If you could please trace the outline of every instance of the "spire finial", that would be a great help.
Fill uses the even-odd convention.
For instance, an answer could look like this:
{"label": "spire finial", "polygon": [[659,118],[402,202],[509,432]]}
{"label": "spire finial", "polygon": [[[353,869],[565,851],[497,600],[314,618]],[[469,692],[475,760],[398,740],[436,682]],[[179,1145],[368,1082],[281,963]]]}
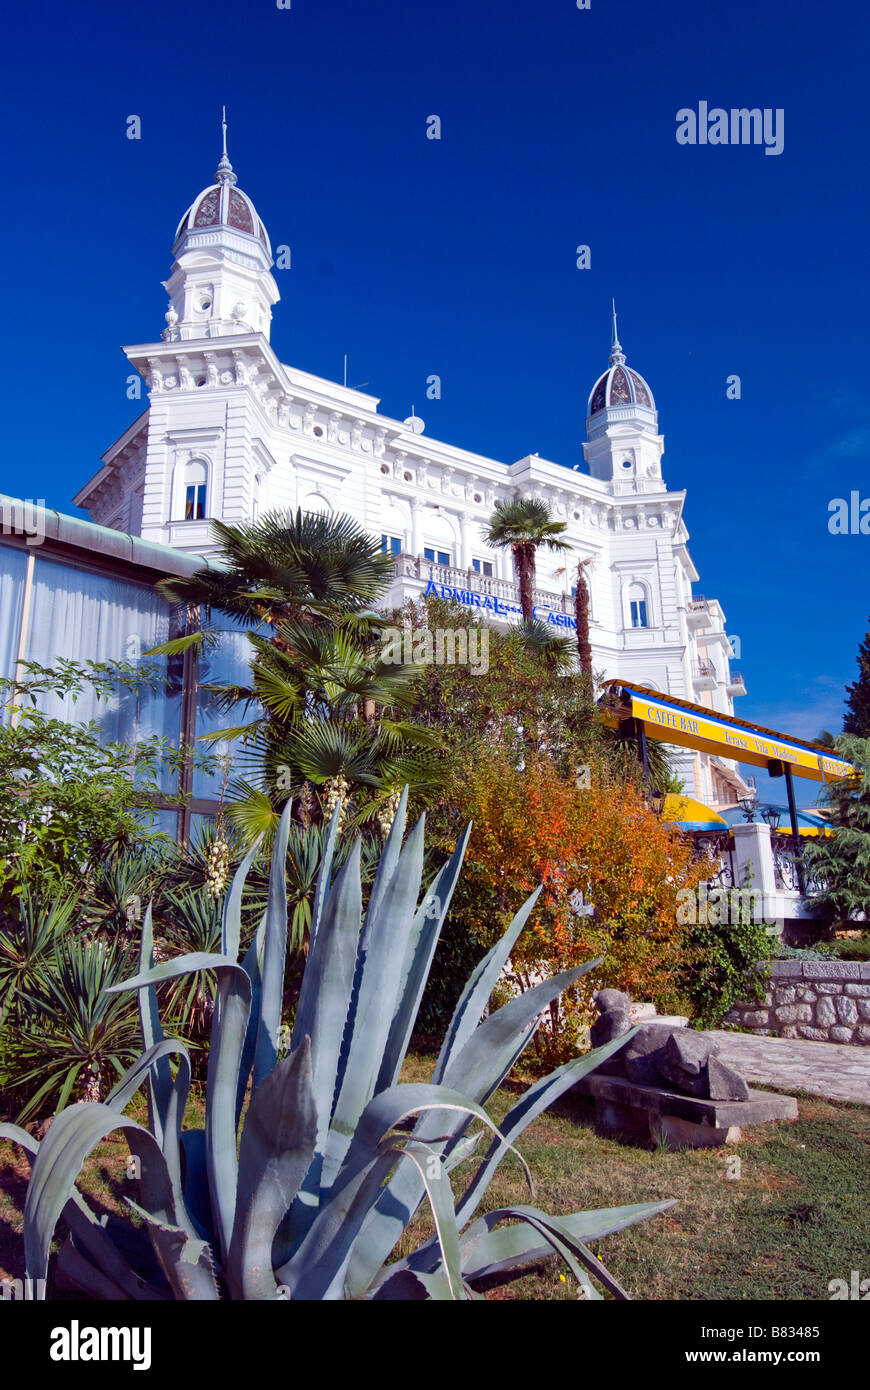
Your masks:
{"label": "spire finial", "polygon": [[238,182],[228,157],[227,150],[227,132],[226,109],[223,105],[222,110],[222,155],[215,177],[216,183],[234,185]]}
{"label": "spire finial", "polygon": [[617,317],[615,307],[615,298],[612,301],[612,339],[610,359],[611,365],[621,364],[625,362],[625,356],[618,338],[617,327]]}

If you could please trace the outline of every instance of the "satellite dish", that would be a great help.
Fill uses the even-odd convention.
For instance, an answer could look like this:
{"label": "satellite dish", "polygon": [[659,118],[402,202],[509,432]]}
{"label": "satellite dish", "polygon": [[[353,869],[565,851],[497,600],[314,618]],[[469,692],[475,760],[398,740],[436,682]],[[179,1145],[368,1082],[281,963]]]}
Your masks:
{"label": "satellite dish", "polygon": [[416,416],[412,405],[412,412],[410,416],[403,421],[405,427],[415,434],[420,434],[424,431],[425,423],[422,418]]}

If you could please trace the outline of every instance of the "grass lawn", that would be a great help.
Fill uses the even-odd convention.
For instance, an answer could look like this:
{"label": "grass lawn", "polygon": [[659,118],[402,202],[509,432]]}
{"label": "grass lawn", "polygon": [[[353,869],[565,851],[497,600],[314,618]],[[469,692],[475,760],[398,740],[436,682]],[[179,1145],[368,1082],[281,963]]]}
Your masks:
{"label": "grass lawn", "polygon": [[[565,1098],[526,1130],[518,1145],[535,1180],[534,1204],[554,1213],[677,1197],[679,1204],[662,1217],[601,1241],[597,1252],[635,1300],[829,1299],[828,1281],[866,1266],[870,1235],[870,1109],[802,1094],[798,1121],[748,1128],[741,1146],[726,1149],[666,1151],[638,1147],[595,1135],[590,1102]],[[20,1149],[0,1142],[0,1277],[22,1277],[21,1220],[28,1164]],[[125,1179],[126,1144],[103,1143],[87,1163],[81,1184],[98,1210],[120,1210],[124,1195],[136,1196],[137,1183]],[[564,1283],[555,1261],[520,1281],[488,1292],[488,1299],[562,1299],[574,1297],[570,1274]],[[488,1208],[531,1201],[518,1163],[509,1156],[502,1164],[486,1195]],[[509,1082],[488,1104],[496,1123],[526,1084]],[[418,1054],[408,1059],[403,1080],[428,1080],[435,1059]],[[431,1227],[421,1211],[397,1252],[406,1254]],[[740,1158],[741,1177],[728,1179],[727,1163]],[[454,1190],[461,1193],[463,1168],[453,1175]],[[195,1102],[200,1114],[190,1113],[187,1124],[201,1123],[201,1102]],[[133,1113],[144,1119],[141,1099]]]}

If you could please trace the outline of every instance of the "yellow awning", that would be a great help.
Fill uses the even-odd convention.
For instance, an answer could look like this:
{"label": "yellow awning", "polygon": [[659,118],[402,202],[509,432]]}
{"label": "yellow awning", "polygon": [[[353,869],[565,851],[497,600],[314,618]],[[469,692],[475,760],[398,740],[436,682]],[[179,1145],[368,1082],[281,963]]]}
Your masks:
{"label": "yellow awning", "polygon": [[728,828],[728,822],[717,813],[694,798],[679,794],[669,793],[665,797],[661,818],[666,823],[681,825],[685,828],[694,830],[711,829],[721,826]]}
{"label": "yellow awning", "polygon": [[[852,772],[851,765],[821,746],[772,731],[682,700],[618,680],[605,681],[605,686],[624,693],[626,710],[622,717],[630,715],[641,722],[647,738],[687,747],[739,762],[764,767],[773,762],[787,766],[794,775],[824,782],[847,776]],[[614,710],[604,710],[601,715],[606,722],[616,726],[621,720]]]}

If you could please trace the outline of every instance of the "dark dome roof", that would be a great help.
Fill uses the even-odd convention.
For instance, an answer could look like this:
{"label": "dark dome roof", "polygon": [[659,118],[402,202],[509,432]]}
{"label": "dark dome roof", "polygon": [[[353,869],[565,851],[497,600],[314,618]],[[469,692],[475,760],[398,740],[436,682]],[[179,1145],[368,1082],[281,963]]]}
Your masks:
{"label": "dark dome roof", "polygon": [[185,232],[199,231],[215,226],[224,226],[257,238],[271,254],[268,236],[251,199],[243,191],[226,180],[209,186],[199,194],[180,221],[176,234],[175,241]]}
{"label": "dark dome roof", "polygon": [[635,405],[651,410],[656,410],[652,393],[646,381],[636,372],[627,366],[621,353],[611,355],[611,364],[598,380],[590,393],[587,415],[592,416],[604,408]]}

